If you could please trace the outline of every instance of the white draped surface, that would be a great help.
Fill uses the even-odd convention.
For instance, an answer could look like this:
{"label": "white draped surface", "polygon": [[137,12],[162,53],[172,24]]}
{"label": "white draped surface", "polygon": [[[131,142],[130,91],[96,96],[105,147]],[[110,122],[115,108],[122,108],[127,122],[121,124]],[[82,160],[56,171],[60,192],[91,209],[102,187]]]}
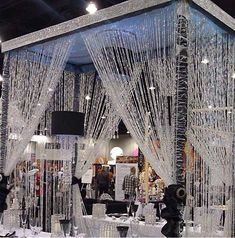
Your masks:
{"label": "white draped surface", "polygon": [[119,237],[119,234],[116,229],[116,226],[127,226],[129,227],[127,235],[127,237],[164,237],[161,233],[161,229],[165,223],[166,222],[158,222],[154,225],[145,224],[144,222],[134,223],[130,220],[133,218],[129,218],[127,221],[123,222],[119,217],[114,220],[110,217],[103,218],[96,219],[98,218],[92,218],[92,216],[84,216],[85,224],[85,225],[88,229],[90,233],[88,235],[91,237]]}

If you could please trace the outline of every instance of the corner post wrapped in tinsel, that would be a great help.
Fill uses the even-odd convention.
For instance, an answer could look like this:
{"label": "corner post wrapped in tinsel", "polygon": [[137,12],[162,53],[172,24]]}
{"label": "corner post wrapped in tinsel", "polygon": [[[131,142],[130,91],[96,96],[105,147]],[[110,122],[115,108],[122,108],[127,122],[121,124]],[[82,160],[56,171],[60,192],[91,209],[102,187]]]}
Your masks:
{"label": "corner post wrapped in tinsel", "polygon": [[176,95],[175,106],[176,110],[175,119],[175,158],[176,184],[169,185],[165,191],[165,195],[163,200],[167,207],[163,209],[161,214],[162,218],[166,219],[167,223],[162,229],[162,233],[167,237],[179,237],[183,229],[183,216],[182,216],[186,199],[185,180],[183,154],[184,148],[186,141],[187,119],[187,110],[188,88],[187,84],[188,78],[188,14],[187,7],[183,1],[179,1],[177,11],[176,34],[176,47],[175,51],[176,61]]}

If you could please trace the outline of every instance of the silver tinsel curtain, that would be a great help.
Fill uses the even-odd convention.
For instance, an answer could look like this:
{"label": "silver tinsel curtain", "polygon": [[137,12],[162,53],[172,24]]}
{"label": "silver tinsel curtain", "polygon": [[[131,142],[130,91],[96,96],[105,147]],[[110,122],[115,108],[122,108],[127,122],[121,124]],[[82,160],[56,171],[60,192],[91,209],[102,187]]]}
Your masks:
{"label": "silver tinsel curtain", "polygon": [[[192,6],[180,4],[176,8],[174,4],[133,17],[85,31],[83,37],[96,68],[117,111],[146,157],[156,171],[164,180],[168,184],[175,182],[176,167],[174,165],[177,152],[175,145],[181,138],[177,137],[180,127],[184,125],[187,138],[186,150],[187,158],[187,165],[181,164],[181,171],[185,171],[186,175],[188,197],[187,201],[186,220],[196,228],[187,231],[196,232],[201,231],[200,236],[218,236],[223,235],[230,236],[234,222],[233,216],[234,182],[234,153],[232,149],[234,133],[234,85],[235,71],[234,67],[235,57],[234,46],[235,42],[234,35],[219,27]],[[185,112],[180,110],[179,97],[184,97],[186,96]],[[179,124],[182,113],[188,114],[187,122]],[[185,86],[179,85],[179,79],[183,74],[186,79]],[[184,64],[185,69],[181,68]]]}
{"label": "silver tinsel curtain", "polygon": [[164,180],[167,185],[175,181],[174,166],[174,137],[175,129],[174,120],[175,116],[176,80],[175,67],[176,69],[175,50],[175,5],[168,7],[159,9],[113,24],[102,26],[83,33],[83,37],[93,61],[107,91],[115,108],[133,137],[155,170]]}
{"label": "silver tinsel curtain", "polygon": [[38,125],[39,121],[43,114],[51,98],[56,87],[61,74],[65,66],[70,48],[73,42],[72,37],[68,36],[54,41],[35,46],[37,47],[19,49],[9,53],[9,57],[7,61],[5,70],[9,71],[9,75],[6,75],[3,87],[3,107],[7,116],[7,120],[3,120],[2,129],[3,131],[7,126],[6,138],[2,138],[2,159],[6,159],[4,171],[6,175],[9,175],[24,151]]}
{"label": "silver tinsel curtain", "polygon": [[234,172],[234,152],[232,146],[234,138],[234,91],[235,87],[234,83],[235,75],[235,35],[219,27],[197,10],[191,8],[190,13],[191,20],[190,29],[189,54],[189,71],[188,94],[189,99],[188,108],[188,130],[187,135],[188,139],[187,158],[187,183],[188,203],[187,210],[188,220],[194,220],[194,230],[202,230],[197,236],[218,236],[222,234],[227,237],[231,236],[232,228],[234,224],[232,217],[233,212],[234,186],[233,174]]}

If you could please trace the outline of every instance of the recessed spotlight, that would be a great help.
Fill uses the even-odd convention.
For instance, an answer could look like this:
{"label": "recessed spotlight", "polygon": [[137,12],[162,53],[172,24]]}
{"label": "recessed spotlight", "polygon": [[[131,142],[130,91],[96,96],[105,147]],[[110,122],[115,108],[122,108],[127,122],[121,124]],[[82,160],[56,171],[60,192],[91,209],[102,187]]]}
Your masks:
{"label": "recessed spotlight", "polygon": [[212,105],[209,105],[208,108],[211,109],[212,109]]}
{"label": "recessed spotlight", "polygon": [[230,110],[229,109],[228,114],[231,114],[233,112]]}
{"label": "recessed spotlight", "polygon": [[91,14],[94,14],[97,10],[97,8],[94,2],[91,1],[88,5],[86,9],[87,12]]}
{"label": "recessed spotlight", "polygon": [[38,102],[37,106],[41,106],[40,102],[39,104]]}
{"label": "recessed spotlight", "polygon": [[103,116],[100,118],[104,119],[107,117]]}
{"label": "recessed spotlight", "polygon": [[155,88],[156,87],[152,86],[148,88],[151,90],[154,90]]}
{"label": "recessed spotlight", "polygon": [[52,88],[48,88],[48,91],[51,92],[54,90]]}
{"label": "recessed spotlight", "polygon": [[203,58],[202,62],[201,60],[201,63],[206,64],[210,63],[208,62],[210,61],[206,58]]}
{"label": "recessed spotlight", "polygon": [[233,79],[235,79],[235,73],[233,73],[232,76]]}
{"label": "recessed spotlight", "polygon": [[88,94],[85,98],[87,100],[91,100],[91,98]]}

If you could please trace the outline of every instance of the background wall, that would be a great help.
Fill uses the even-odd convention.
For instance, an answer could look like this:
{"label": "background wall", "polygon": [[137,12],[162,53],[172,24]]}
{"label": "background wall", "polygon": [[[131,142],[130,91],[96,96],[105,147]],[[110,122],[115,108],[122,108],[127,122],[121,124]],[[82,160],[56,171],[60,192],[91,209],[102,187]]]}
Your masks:
{"label": "background wall", "polygon": [[126,156],[137,156],[138,154],[138,146],[134,140],[131,136],[127,134],[128,135],[120,135],[118,139],[113,139],[108,143],[106,147],[105,146],[101,152],[100,151],[100,156],[102,156],[111,160],[110,152],[112,148],[116,147],[120,147],[123,151],[123,155]]}
{"label": "background wall", "polygon": [[[138,154],[138,146],[134,140],[130,135],[120,135],[119,139],[112,139],[109,144],[109,153],[110,153],[110,152],[113,147],[120,147],[123,151],[123,155],[126,156],[137,156]],[[109,155],[109,159],[110,158],[110,154]]]}

